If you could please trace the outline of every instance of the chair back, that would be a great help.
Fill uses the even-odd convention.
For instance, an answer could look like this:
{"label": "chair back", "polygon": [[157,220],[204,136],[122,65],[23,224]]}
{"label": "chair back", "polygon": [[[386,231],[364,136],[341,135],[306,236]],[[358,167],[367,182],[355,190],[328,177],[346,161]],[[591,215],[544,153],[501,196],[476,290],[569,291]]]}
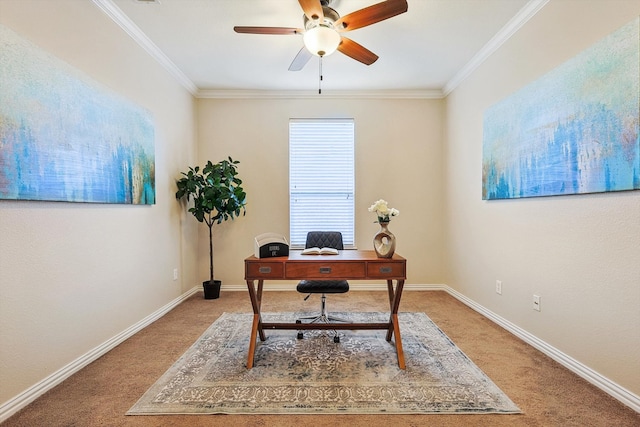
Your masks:
{"label": "chair back", "polygon": [[306,241],[305,248],[317,247],[321,248],[324,247],[328,247],[340,250],[344,250],[343,244],[343,240],[341,232],[331,231],[312,231],[308,232]]}

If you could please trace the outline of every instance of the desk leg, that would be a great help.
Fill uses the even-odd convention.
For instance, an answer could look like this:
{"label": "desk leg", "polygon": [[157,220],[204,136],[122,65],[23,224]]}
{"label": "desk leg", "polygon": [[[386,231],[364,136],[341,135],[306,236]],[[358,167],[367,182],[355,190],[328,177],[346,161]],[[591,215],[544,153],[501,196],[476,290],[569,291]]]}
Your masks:
{"label": "desk leg", "polygon": [[255,349],[256,347],[257,331],[259,320],[259,314],[254,314],[252,325],[251,335],[249,345],[247,364],[247,369],[252,369],[254,360]]}
{"label": "desk leg", "polygon": [[[388,291],[390,310],[391,315],[397,314],[400,302],[401,295],[402,291],[401,282],[399,279],[395,290],[394,291],[393,280],[387,280]],[[393,318],[390,318],[388,330],[386,340],[390,341],[394,332],[393,322]]]}
{"label": "desk leg", "polygon": [[395,290],[393,288],[393,281],[387,280],[390,302],[390,311],[391,309],[389,331],[388,329],[386,340],[390,341],[393,335],[395,335],[395,343],[398,359],[398,363],[401,370],[406,368],[400,332],[398,313],[404,282],[404,280],[398,280]]}
{"label": "desk leg", "polygon": [[388,293],[390,308],[391,312],[393,310],[393,306],[395,297],[395,294],[393,284],[393,280],[387,280],[388,292]]}
{"label": "desk leg", "polygon": [[404,370],[406,368],[401,338],[398,317],[397,313],[392,316],[393,327],[395,336],[395,345],[397,353],[398,361],[399,368]]}
{"label": "desk leg", "polygon": [[261,306],[263,290],[263,280],[259,280],[258,282],[257,301],[259,318],[258,323],[258,330],[259,336],[261,341],[265,341],[266,338],[264,332],[262,325],[261,312]]}
{"label": "desk leg", "polygon": [[263,286],[263,280],[258,280],[258,288],[256,292],[254,280],[247,280],[248,289],[254,313],[250,338],[249,348],[248,352],[247,369],[251,369],[253,366],[257,337],[260,336],[260,340],[263,341],[266,339],[262,327],[261,314],[260,312]]}

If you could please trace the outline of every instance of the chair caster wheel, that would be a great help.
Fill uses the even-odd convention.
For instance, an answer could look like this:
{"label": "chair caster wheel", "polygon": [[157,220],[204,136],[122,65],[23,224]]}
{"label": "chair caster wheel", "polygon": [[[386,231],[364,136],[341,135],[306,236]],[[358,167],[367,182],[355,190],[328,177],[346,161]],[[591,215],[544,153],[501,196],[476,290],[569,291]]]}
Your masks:
{"label": "chair caster wheel", "polygon": [[297,335],[297,339],[303,339],[303,334],[302,332],[298,332]]}
{"label": "chair caster wheel", "polygon": [[340,337],[336,335],[333,339],[334,343],[340,343]]}

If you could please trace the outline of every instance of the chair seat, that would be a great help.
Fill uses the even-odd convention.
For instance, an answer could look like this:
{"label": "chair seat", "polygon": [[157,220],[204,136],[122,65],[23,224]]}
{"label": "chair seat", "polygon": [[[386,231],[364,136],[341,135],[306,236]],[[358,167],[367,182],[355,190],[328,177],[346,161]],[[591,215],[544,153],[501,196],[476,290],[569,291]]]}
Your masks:
{"label": "chair seat", "polygon": [[298,283],[297,287],[297,291],[301,293],[344,293],[349,291],[349,283],[345,280],[303,280]]}

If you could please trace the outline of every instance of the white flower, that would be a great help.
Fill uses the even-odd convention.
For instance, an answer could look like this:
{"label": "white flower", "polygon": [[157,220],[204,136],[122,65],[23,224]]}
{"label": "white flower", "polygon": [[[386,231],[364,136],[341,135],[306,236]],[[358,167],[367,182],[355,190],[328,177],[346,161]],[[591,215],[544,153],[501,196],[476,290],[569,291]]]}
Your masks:
{"label": "white flower", "polygon": [[369,212],[375,212],[378,218],[378,222],[389,222],[391,217],[399,215],[399,211],[394,208],[389,208],[386,200],[380,199],[368,208]]}

